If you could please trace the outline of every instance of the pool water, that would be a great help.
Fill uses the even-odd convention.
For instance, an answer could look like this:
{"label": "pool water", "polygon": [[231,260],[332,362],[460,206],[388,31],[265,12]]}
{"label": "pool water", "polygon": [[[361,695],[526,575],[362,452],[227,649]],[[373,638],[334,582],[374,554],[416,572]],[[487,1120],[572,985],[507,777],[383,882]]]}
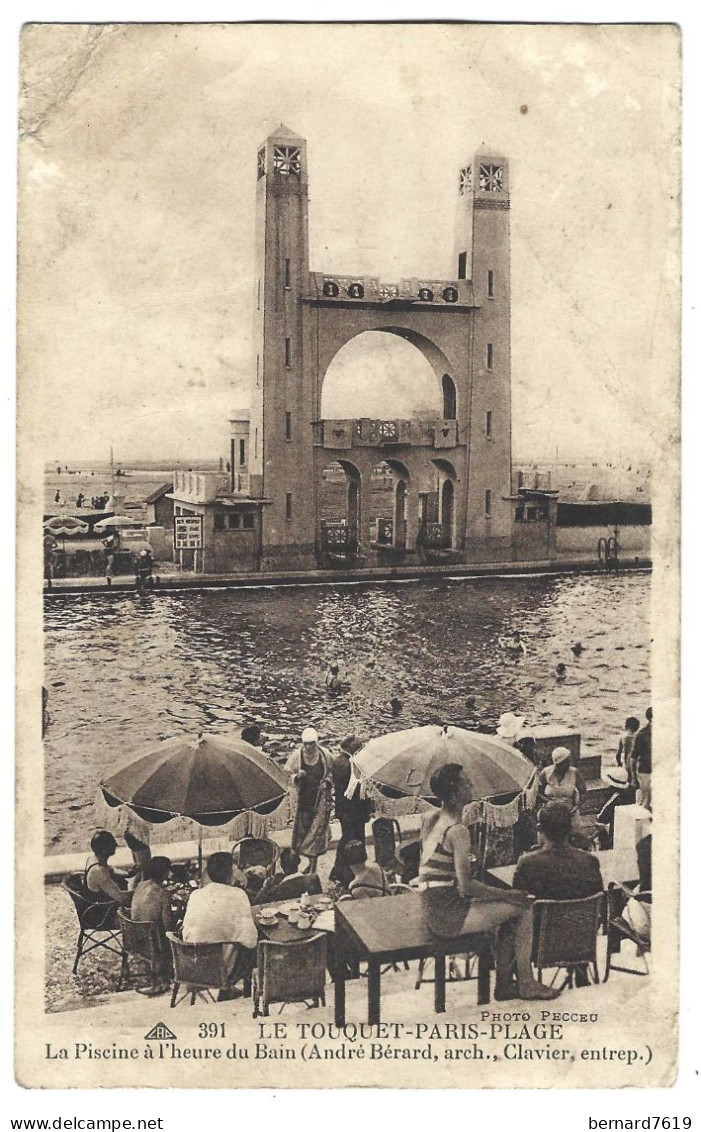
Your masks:
{"label": "pool water", "polygon": [[[582,732],[583,744],[611,765],[626,715],[643,717],[650,698],[650,575],[637,573],[620,576],[538,577],[280,588],[157,595],[64,595],[48,599],[45,620],[45,675],[51,720],[46,736],[46,839],[49,852],[81,850],[96,826],[93,805],[100,779],[156,741],[179,733],[231,732],[244,721],[256,721],[266,733],[264,749],[277,759],[287,755],[305,725],[316,725],[324,743],[332,747],[351,730],[364,737],[434,721],[490,729],[505,710],[525,714],[532,725],[555,724]],[[327,665],[339,659],[351,686],[349,693],[330,699],[324,684]],[[499,639],[516,630],[522,632],[528,655],[514,663],[499,645]],[[561,660],[568,666],[565,681],[557,682],[554,669]],[[577,659],[570,647],[579,640],[585,649]]]}

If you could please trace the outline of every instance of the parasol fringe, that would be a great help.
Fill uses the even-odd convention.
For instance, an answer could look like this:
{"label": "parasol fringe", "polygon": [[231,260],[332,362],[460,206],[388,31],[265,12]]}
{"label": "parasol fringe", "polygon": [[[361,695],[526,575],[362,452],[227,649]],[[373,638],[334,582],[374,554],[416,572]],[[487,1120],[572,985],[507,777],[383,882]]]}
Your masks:
{"label": "parasol fringe", "polygon": [[285,797],[277,808],[268,815],[261,815],[253,811],[243,811],[218,827],[201,826],[192,819],[177,815],[167,822],[149,824],[141,818],[125,803],[113,808],[107,804],[99,790],[94,806],[97,826],[108,829],[117,836],[123,837],[127,831],[148,845],[165,844],[190,840],[201,830],[202,841],[206,852],[228,849],[232,842],[247,836],[264,837],[270,831],[285,828],[291,822],[291,809],[289,797]]}
{"label": "parasol fringe", "polygon": [[468,826],[473,826],[479,824],[482,820],[482,801],[472,801],[465,806],[462,813],[462,824]]}
{"label": "parasol fringe", "polygon": [[483,804],[484,819],[488,828],[512,828],[518,820],[521,810],[521,793],[509,803],[497,806],[486,799]]}

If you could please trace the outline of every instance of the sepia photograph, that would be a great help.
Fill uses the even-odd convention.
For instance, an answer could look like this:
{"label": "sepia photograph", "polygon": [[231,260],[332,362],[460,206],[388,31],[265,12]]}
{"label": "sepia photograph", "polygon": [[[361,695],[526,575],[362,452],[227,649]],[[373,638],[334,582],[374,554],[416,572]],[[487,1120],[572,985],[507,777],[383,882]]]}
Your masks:
{"label": "sepia photograph", "polygon": [[440,1089],[671,1087],[677,1072],[679,891],[680,31],[676,25],[436,24],[25,24],[20,42],[18,282],[18,640],[16,1078],[24,1087],[335,1088],[382,1086]]}

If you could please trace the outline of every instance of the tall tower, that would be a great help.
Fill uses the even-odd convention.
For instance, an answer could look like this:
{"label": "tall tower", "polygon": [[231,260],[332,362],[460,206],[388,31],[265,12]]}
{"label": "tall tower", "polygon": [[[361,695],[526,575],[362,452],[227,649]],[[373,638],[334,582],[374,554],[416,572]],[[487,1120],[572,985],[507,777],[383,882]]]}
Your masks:
{"label": "tall tower", "polygon": [[511,533],[511,420],[510,319],[510,275],[509,170],[506,158],[479,152],[459,173],[455,256],[458,278],[472,280],[475,308],[473,339],[472,382],[469,434],[469,472],[467,514],[467,555],[474,541],[488,540],[493,552],[509,546]]}
{"label": "tall tower", "polygon": [[282,125],[261,144],[257,158],[256,226],[255,245],[257,290],[255,306],[254,372],[249,453],[252,492],[264,499],[262,519],[263,556],[271,568],[279,558],[283,566],[308,565],[307,556],[313,552],[314,536],[302,521],[305,502],[313,499],[311,396],[303,379],[303,299],[309,287],[307,152],[305,140]]}

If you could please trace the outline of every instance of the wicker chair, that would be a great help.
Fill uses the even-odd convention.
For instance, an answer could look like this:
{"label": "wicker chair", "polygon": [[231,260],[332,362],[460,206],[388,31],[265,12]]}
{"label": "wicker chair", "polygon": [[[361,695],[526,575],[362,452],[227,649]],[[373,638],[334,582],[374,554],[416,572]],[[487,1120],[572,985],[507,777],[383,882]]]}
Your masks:
{"label": "wicker chair", "polygon": [[258,838],[250,836],[242,838],[234,844],[231,851],[235,862],[239,868],[244,871],[253,866],[264,866],[269,874],[272,874],[280,854],[279,846],[269,838]]}
{"label": "wicker chair", "polygon": [[[172,933],[167,933],[173,958],[174,982],[170,1005],[175,1008],[176,1003],[189,995],[191,1006],[199,996],[205,1001],[216,1001],[213,991],[230,990],[239,979],[243,978],[244,996],[249,997],[251,992],[251,979],[245,965],[240,963],[242,948],[235,944],[219,943],[187,943]],[[234,946],[237,950],[233,968],[227,960],[225,949]],[[188,988],[178,1001],[178,993],[182,983]]]}
{"label": "wicker chair", "polygon": [[117,915],[120,905],[115,901],[98,901],[86,887],[83,874],[76,873],[63,880],[62,887],[70,897],[75,908],[79,924],[79,933],[77,947],[72,971],[75,976],[81,957],[93,950],[101,948],[121,957],[122,953],[121,948],[115,945],[120,935],[120,926]]}
{"label": "wicker chair", "polygon": [[259,941],[257,955],[257,968],[253,974],[253,1017],[269,1015],[269,1004],[276,1002],[282,1003],[281,1010],[286,1002],[303,1002],[314,1007],[325,1004],[325,981],[327,950],[326,934],[321,932],[299,942],[281,943],[265,940]]}
{"label": "wicker chair", "polygon": [[122,934],[122,964],[117,988],[119,992],[125,985],[133,985],[135,978],[129,963],[129,958],[135,959],[146,968],[146,973],[150,978],[150,986],[147,991],[153,992],[163,980],[164,970],[164,955],[157,925],[150,921],[135,921],[121,908],[117,914]]}
{"label": "wicker chair", "polygon": [[541,979],[543,969],[556,968],[551,985],[557,976],[557,970],[565,968],[567,973],[562,987],[573,987],[576,972],[586,972],[590,969],[595,983],[599,982],[597,958],[597,935],[600,922],[603,892],[592,896],[574,900],[537,900],[534,904],[534,941],[532,960]]}
{"label": "wicker chair", "polygon": [[379,817],[372,822],[372,834],[376,863],[395,880],[402,875],[404,866],[398,855],[398,845],[402,839],[401,829],[396,818]]}
{"label": "wicker chair", "polygon": [[[606,964],[603,982],[607,982],[611,970],[642,976],[649,974],[646,955],[651,951],[650,932],[637,929],[622,916],[626,903],[636,901],[642,905],[650,906],[652,899],[652,893],[648,891],[634,891],[622,883],[611,882],[608,887],[607,896],[607,912],[608,926]],[[612,961],[613,955],[619,953],[623,939],[627,939],[634,943],[637,949],[637,955],[643,960],[644,970],[616,965]]]}

